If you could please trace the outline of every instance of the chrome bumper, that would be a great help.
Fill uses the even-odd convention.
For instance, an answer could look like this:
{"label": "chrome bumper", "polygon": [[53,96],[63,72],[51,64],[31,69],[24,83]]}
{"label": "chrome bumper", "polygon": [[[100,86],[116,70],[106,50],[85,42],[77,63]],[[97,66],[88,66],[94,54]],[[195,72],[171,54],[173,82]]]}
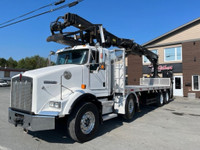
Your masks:
{"label": "chrome bumper", "polygon": [[9,114],[8,119],[10,123],[15,125],[16,126],[20,125],[24,128],[31,131],[35,131],[48,130],[55,129],[55,116],[36,115],[33,115],[20,112],[12,110],[10,107],[9,110],[8,108]]}

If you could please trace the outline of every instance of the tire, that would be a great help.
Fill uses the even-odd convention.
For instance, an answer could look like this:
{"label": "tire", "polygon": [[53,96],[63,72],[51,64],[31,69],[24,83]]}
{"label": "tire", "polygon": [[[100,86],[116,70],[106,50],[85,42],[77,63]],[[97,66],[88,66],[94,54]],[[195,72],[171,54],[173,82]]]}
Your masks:
{"label": "tire", "polygon": [[123,115],[123,118],[128,121],[132,120],[135,113],[135,109],[136,111],[135,106],[134,96],[132,95],[131,95],[127,98],[125,108],[125,115]]}
{"label": "tire", "polygon": [[164,94],[164,103],[167,104],[169,102],[170,96],[169,92],[167,90]]}
{"label": "tire", "polygon": [[68,133],[71,138],[75,141],[80,142],[85,142],[93,138],[97,131],[99,126],[99,113],[97,107],[93,103],[87,102],[88,103],[84,103],[75,109],[69,117],[68,122]]}
{"label": "tire", "polygon": [[157,106],[161,107],[162,106],[164,105],[164,97],[162,92],[161,92],[157,94]]}

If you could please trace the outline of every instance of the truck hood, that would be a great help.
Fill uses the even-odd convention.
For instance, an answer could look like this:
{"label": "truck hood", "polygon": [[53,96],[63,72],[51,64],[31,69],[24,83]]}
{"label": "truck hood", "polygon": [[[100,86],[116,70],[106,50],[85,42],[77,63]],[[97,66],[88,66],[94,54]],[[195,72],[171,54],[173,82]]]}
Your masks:
{"label": "truck hood", "polygon": [[70,70],[72,68],[80,68],[81,65],[67,64],[63,65],[59,65],[46,67],[38,69],[27,71],[24,73],[23,72],[23,76],[29,76],[27,77],[37,78],[48,75],[52,75],[52,73],[59,72],[63,70],[63,71],[66,70]]}
{"label": "truck hood", "polygon": [[[33,82],[32,86],[33,90],[32,97],[32,111],[37,114],[38,113],[43,109],[45,104],[46,106],[50,101],[59,100],[57,101],[61,100],[61,97],[65,97],[69,94],[75,89],[80,89],[83,82],[83,65],[66,64],[64,65],[60,65],[47,67],[39,69],[28,71],[23,74],[22,77],[29,77],[33,79]],[[63,75],[65,71],[69,72],[71,73],[71,77],[69,79],[65,79]]]}

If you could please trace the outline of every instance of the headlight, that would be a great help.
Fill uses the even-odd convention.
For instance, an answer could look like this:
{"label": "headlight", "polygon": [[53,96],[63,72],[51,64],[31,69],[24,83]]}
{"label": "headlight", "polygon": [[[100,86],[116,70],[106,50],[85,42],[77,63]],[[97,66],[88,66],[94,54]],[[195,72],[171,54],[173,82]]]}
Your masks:
{"label": "headlight", "polygon": [[50,107],[52,107],[60,109],[61,107],[61,102],[58,102],[50,101],[49,104]]}

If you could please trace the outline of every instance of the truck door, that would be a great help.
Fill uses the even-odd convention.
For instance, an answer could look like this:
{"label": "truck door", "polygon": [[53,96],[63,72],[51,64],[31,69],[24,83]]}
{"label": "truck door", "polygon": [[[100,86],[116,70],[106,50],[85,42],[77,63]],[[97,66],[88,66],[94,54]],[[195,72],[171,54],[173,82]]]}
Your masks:
{"label": "truck door", "polygon": [[90,89],[96,90],[99,89],[106,89],[106,71],[105,66],[101,67],[103,66],[99,63],[99,58],[100,56],[98,51],[92,50],[91,49],[90,62]]}

